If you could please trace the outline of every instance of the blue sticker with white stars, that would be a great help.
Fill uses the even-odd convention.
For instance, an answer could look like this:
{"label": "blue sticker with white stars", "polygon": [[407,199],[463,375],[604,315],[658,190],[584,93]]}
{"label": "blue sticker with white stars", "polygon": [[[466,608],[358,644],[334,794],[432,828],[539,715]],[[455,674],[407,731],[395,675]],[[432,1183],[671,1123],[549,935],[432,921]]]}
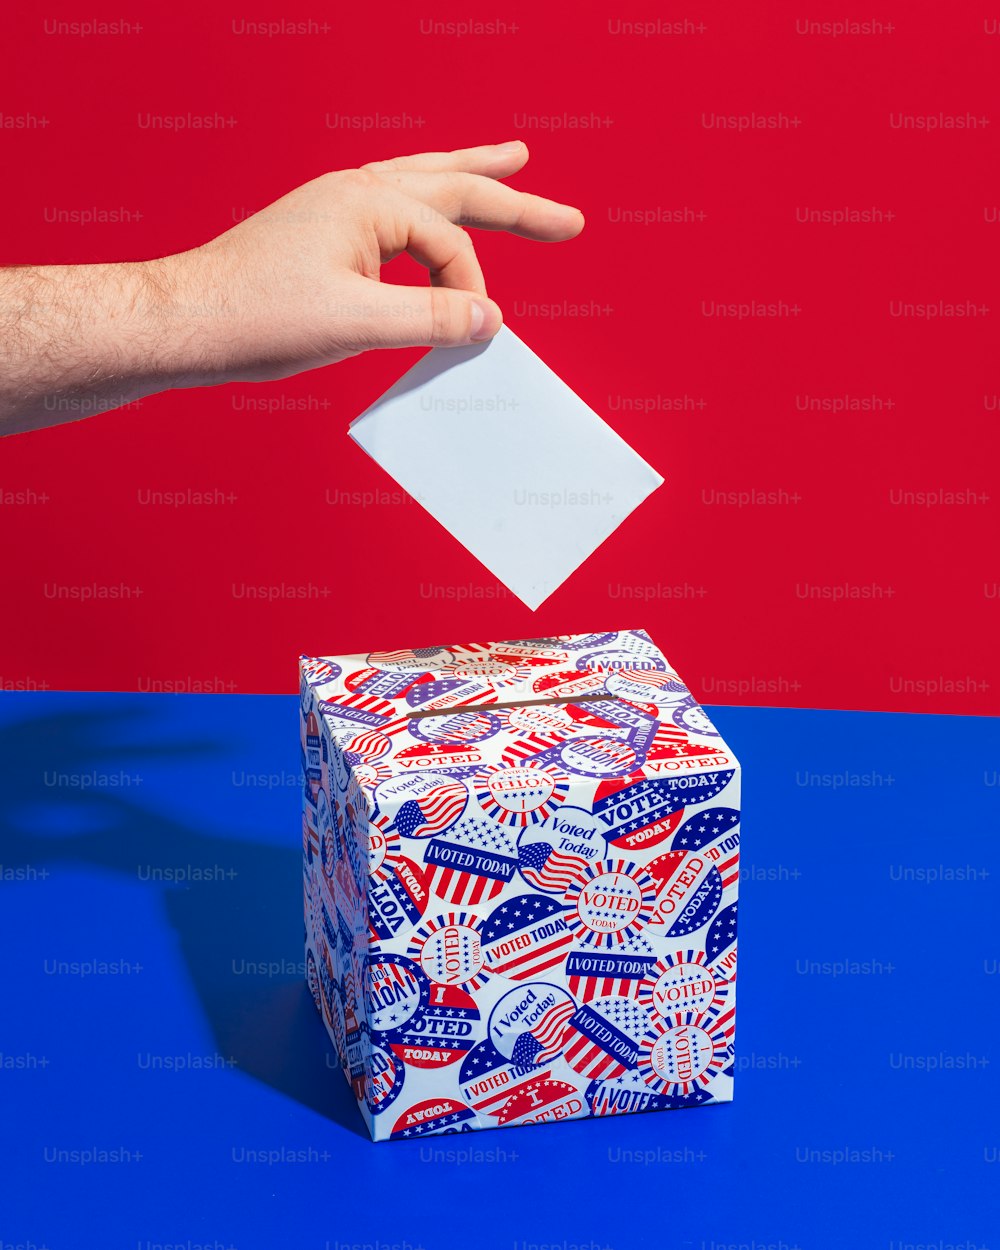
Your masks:
{"label": "blue sticker with white stars", "polygon": [[[738,828],[740,820],[740,814],[737,810],[725,807],[716,807],[699,812],[684,822],[670,840],[670,850],[699,850],[721,840],[724,848],[727,842]],[[738,837],[733,844],[734,848],[739,845]]]}
{"label": "blue sticker with white stars", "polygon": [[560,967],[573,940],[573,933],[567,922],[568,909],[551,896],[532,893],[508,899],[495,908],[483,925],[482,941],[487,967],[491,973],[520,981],[533,980]]}
{"label": "blue sticker with white stars", "polygon": [[691,695],[674,706],[671,710],[672,719],[677,726],[701,737],[721,737],[704,710]]}
{"label": "blue sticker with white stars", "polygon": [[706,960],[715,975],[730,980],[736,979],[737,953],[737,913],[738,903],[735,902],[720,911],[704,939],[706,950]]}
{"label": "blue sticker with white stars", "polygon": [[597,1079],[590,1082],[585,1092],[585,1098],[595,1116],[601,1116],[659,1110],[677,1109],[711,1101],[713,1095],[703,1087],[699,1086],[688,1095],[669,1095],[653,1093],[638,1069],[633,1069],[611,1079]]}

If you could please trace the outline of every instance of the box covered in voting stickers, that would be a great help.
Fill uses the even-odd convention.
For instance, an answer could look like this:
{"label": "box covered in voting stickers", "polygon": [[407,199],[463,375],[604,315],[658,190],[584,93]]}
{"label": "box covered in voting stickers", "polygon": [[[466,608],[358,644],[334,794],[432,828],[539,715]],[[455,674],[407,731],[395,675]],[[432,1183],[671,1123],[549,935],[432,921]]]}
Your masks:
{"label": "box covered in voting stickers", "polygon": [[739,876],[739,764],[702,709],[644,631],[633,630],[301,659],[301,722],[306,963],[309,986],[373,1139],[384,1140],[729,1101],[733,1093],[737,892]]}

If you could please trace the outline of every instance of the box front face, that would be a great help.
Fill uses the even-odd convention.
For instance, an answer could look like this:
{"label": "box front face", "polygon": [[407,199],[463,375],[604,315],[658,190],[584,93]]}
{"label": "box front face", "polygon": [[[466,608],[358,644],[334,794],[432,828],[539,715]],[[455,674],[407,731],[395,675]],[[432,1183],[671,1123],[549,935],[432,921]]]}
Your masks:
{"label": "box front face", "polygon": [[[364,1111],[378,1139],[728,1101],[732,1093],[739,829],[739,765],[658,649],[639,630],[607,634],[395,652],[304,663],[303,673],[329,736],[333,778],[341,769],[354,800],[343,804],[367,849],[367,965],[363,972]],[[333,909],[343,978],[352,924],[320,872],[306,924],[314,944],[324,944],[321,898]]]}

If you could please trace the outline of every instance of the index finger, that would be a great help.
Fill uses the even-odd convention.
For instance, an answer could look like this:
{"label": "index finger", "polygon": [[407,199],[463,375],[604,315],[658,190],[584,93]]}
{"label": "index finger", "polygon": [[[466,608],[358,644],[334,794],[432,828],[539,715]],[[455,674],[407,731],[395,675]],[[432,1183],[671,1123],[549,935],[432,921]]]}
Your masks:
{"label": "index finger", "polygon": [[446,152],[426,152],[366,164],[363,168],[376,173],[397,172],[462,172],[478,174],[493,178],[505,178],[521,169],[527,162],[529,155],[528,147],[523,141],[517,140],[502,144],[478,146]]}

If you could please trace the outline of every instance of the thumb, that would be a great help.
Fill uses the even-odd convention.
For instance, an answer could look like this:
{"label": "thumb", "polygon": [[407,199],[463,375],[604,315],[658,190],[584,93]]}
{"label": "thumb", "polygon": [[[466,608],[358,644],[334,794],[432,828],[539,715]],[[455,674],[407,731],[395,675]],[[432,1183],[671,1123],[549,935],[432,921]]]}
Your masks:
{"label": "thumb", "polygon": [[357,327],[356,337],[364,342],[364,348],[394,348],[412,346],[458,346],[485,341],[493,337],[503,325],[501,308],[485,296],[448,287],[405,286],[371,282],[366,295],[364,324]]}

